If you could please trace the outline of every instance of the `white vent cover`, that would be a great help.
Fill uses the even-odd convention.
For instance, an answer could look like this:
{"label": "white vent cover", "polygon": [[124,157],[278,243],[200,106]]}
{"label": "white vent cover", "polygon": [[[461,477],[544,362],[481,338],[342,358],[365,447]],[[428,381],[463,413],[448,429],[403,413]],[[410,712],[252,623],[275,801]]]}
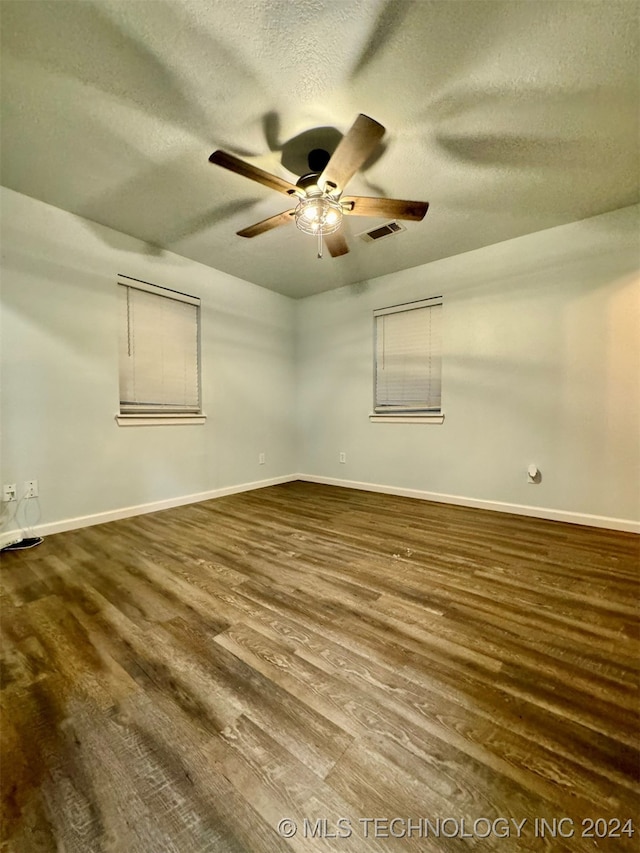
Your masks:
{"label": "white vent cover", "polygon": [[357,235],[367,242],[371,242],[376,241],[400,232],[406,230],[405,226],[394,220]]}

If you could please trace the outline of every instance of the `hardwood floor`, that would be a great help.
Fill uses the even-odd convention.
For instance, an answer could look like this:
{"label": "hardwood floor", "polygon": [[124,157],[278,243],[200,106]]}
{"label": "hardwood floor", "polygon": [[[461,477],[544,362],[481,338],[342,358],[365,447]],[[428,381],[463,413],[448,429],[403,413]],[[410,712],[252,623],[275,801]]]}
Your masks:
{"label": "hardwood floor", "polygon": [[[640,536],[305,483],[292,483],[49,537],[34,550],[2,555],[2,851],[237,853],[244,851],[623,851],[638,850],[640,770],[638,734]],[[298,831],[288,840],[277,830],[281,819],[295,820]]]}

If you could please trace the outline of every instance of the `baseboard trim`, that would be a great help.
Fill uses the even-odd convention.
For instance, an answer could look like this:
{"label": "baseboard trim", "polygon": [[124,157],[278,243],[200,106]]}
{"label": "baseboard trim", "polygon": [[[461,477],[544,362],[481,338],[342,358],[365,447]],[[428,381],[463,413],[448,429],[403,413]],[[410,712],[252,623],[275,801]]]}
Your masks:
{"label": "baseboard trim", "polygon": [[0,550],[8,546],[16,543],[22,540],[24,537],[21,531],[17,530],[13,530],[5,533],[0,533]]}
{"label": "baseboard trim", "polygon": [[311,475],[300,473],[294,479],[315,483],[394,495],[418,499],[533,517],[549,520],[609,529],[640,534],[640,522],[629,519],[623,519],[572,512],[556,509],[471,498],[457,495],[444,494],[378,484]]}
{"label": "baseboard trim", "polygon": [[[298,480],[316,483],[470,507],[595,527],[640,534],[640,521],[577,513],[549,508],[515,504],[378,484],[298,473],[167,499],[59,521],[30,528],[28,535],[41,537],[163,510]],[[0,533],[0,549],[20,540],[26,535],[20,528]]]}
{"label": "baseboard trim", "polygon": [[[45,537],[59,533],[132,517],[137,515],[146,514],[243,492],[254,490],[297,480],[299,476],[294,474],[266,479],[168,499],[139,505],[130,506],[99,513],[67,519],[30,528],[28,535]],[[22,539],[25,534],[19,529],[0,534],[0,548]]]}

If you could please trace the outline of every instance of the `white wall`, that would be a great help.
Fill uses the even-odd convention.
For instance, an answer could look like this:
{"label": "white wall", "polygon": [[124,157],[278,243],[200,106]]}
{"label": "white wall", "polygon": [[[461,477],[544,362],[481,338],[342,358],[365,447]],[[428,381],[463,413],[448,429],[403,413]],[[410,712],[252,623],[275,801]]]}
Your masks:
{"label": "white wall", "polygon": [[[294,428],[291,417],[294,395],[293,344],[294,304],[292,300],[171,253],[156,253],[139,241],[4,188],[0,196],[2,219],[2,464],[1,483],[17,483],[20,495],[24,479],[39,479],[40,500],[22,503],[30,523],[48,524],[161,501],[171,502],[196,494],[290,474],[296,469]],[[119,406],[116,275],[120,273],[190,293],[202,299],[202,393],[207,422],[202,426],[119,427],[114,419]],[[4,505],[4,531],[13,526],[5,514],[16,507]],[[258,466],[258,453],[266,452],[267,464]]]}
{"label": "white wall", "polygon": [[[47,533],[90,515],[98,520],[141,505],[174,504],[193,497],[301,472],[310,477],[436,495],[503,508],[525,506],[530,513],[606,523],[640,519],[640,500],[638,207],[621,210],[298,301],[290,299],[170,253],[155,254],[140,241],[2,188],[1,441],[1,483],[39,479],[40,499],[20,505],[28,521]],[[203,401],[208,420],[204,426],[118,428],[114,418],[118,404],[116,275],[120,273],[187,291],[202,298]],[[445,296],[444,425],[371,424],[373,308],[441,294]],[[543,474],[540,485],[527,485],[525,471],[533,461]],[[347,451],[347,465],[338,464],[338,452]],[[258,453],[267,453],[267,465],[257,465]],[[6,514],[0,534],[13,526]]]}
{"label": "white wall", "polygon": [[[301,470],[307,475],[452,496],[464,499],[534,508],[534,514],[567,517],[563,513],[628,520],[640,520],[639,342],[640,338],[639,207],[631,207],[305,299],[297,304],[297,399]],[[370,423],[373,379],[373,309],[437,295],[444,295],[443,407],[446,421],[442,425]],[[533,461],[543,473],[540,485],[528,485],[525,468]],[[347,464],[338,464],[339,451],[347,452]]]}

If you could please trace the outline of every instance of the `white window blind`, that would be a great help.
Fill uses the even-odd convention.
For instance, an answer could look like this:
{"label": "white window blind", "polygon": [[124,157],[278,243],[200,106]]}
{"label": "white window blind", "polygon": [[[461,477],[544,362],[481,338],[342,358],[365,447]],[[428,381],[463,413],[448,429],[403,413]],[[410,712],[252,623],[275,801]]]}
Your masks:
{"label": "white window blind", "polygon": [[201,412],[200,397],[199,349],[199,299],[142,282],[122,278],[118,280],[120,321],[119,349],[120,413],[197,413]]}
{"label": "white window blind", "polygon": [[441,412],[442,322],[442,303],[439,298],[374,311],[375,336],[375,413],[397,413]]}

